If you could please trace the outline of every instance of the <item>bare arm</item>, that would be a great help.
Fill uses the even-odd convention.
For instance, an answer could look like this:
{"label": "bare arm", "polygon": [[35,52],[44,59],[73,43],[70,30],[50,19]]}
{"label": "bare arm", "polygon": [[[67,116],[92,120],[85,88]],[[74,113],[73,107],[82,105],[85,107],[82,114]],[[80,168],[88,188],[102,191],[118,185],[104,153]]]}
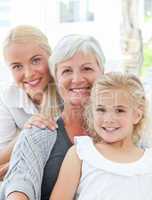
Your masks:
{"label": "bare arm", "polygon": [[12,193],[8,196],[7,200],[29,200],[29,198],[23,193],[18,192],[14,192]]}
{"label": "bare arm", "polygon": [[16,142],[17,138],[18,137],[14,138],[14,140],[8,144],[5,148],[2,148],[4,149],[0,151],[0,181],[2,181],[4,177],[7,172],[9,165],[9,163],[12,151]]}
{"label": "bare arm", "polygon": [[8,170],[9,166],[9,162],[6,163],[1,165],[0,166],[0,181],[3,181],[3,179]]}
{"label": "bare arm", "polygon": [[72,146],[67,153],[65,158],[62,164],[58,178],[51,195],[50,200],[60,200],[58,199],[67,200],[73,200],[75,194],[79,183],[79,181],[81,174],[81,161],[78,157],[77,153],[76,152],[75,146]]}
{"label": "bare arm", "polygon": [[12,151],[17,140],[17,137],[15,138],[4,148],[0,151],[0,165],[7,163],[10,159]]}

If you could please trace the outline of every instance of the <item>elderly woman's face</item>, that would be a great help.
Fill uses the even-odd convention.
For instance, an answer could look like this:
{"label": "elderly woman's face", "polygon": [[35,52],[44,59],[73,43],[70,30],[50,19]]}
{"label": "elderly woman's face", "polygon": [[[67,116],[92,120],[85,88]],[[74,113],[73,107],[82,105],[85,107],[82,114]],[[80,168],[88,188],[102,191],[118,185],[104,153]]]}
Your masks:
{"label": "elderly woman's face", "polygon": [[64,101],[65,105],[79,106],[83,106],[88,100],[92,86],[94,82],[103,72],[99,66],[98,65],[96,58],[93,54],[85,54],[81,52],[77,53],[70,59],[57,65],[57,84],[59,92],[61,96]]}

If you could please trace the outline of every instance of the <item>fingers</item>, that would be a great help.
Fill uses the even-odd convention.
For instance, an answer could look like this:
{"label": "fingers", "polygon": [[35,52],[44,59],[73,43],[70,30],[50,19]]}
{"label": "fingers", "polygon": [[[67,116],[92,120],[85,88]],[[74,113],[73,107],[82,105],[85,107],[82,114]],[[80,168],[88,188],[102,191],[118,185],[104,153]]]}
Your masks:
{"label": "fingers", "polygon": [[52,130],[55,130],[57,127],[56,121],[52,118],[49,118],[41,114],[36,114],[34,115],[24,124],[24,128],[32,128],[30,127],[35,126],[41,128],[48,128]]}
{"label": "fingers", "polygon": [[9,166],[9,162],[1,165],[0,166],[0,181],[2,181],[4,177],[7,172]]}
{"label": "fingers", "polygon": [[53,118],[50,118],[48,122],[49,122],[47,126],[50,130],[56,130],[54,129],[58,128],[58,126],[56,122]]}

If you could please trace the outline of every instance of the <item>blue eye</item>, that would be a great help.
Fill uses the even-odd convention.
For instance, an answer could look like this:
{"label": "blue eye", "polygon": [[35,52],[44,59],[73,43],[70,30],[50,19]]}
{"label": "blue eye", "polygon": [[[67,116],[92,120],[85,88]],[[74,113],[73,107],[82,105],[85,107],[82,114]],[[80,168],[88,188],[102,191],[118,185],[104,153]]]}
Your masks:
{"label": "blue eye", "polygon": [[34,64],[35,65],[40,63],[41,62],[41,58],[37,57],[39,58],[36,58],[32,59],[32,64]]}
{"label": "blue eye", "polygon": [[15,64],[17,65],[13,65],[12,68],[14,70],[18,71],[22,69],[24,67],[20,64]]}

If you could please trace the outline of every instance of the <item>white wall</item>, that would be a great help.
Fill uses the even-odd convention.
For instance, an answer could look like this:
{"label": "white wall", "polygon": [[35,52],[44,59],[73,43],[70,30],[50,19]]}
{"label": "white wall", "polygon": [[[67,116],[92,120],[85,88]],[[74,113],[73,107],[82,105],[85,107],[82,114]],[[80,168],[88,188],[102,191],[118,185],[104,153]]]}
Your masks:
{"label": "white wall", "polygon": [[[112,0],[92,0],[93,8],[95,15],[95,22],[70,23],[66,23],[60,24],[58,18],[58,13],[57,0],[10,0],[11,6],[11,11],[10,16],[11,26],[3,30],[3,35],[0,35],[0,43],[3,39],[10,28],[20,24],[30,24],[38,27],[46,33],[49,39],[52,48],[60,38],[66,34],[77,33],[88,34],[92,35],[97,38],[100,42],[105,53],[107,60],[107,66],[113,69],[119,67],[121,61],[120,40],[120,29],[121,13],[121,9],[120,4],[121,0],[114,1]],[[2,68],[0,65],[0,80],[10,80],[10,76],[6,70],[5,71],[6,67],[3,63],[0,64],[5,67]],[[0,55],[0,60],[2,63],[2,55]]]}

